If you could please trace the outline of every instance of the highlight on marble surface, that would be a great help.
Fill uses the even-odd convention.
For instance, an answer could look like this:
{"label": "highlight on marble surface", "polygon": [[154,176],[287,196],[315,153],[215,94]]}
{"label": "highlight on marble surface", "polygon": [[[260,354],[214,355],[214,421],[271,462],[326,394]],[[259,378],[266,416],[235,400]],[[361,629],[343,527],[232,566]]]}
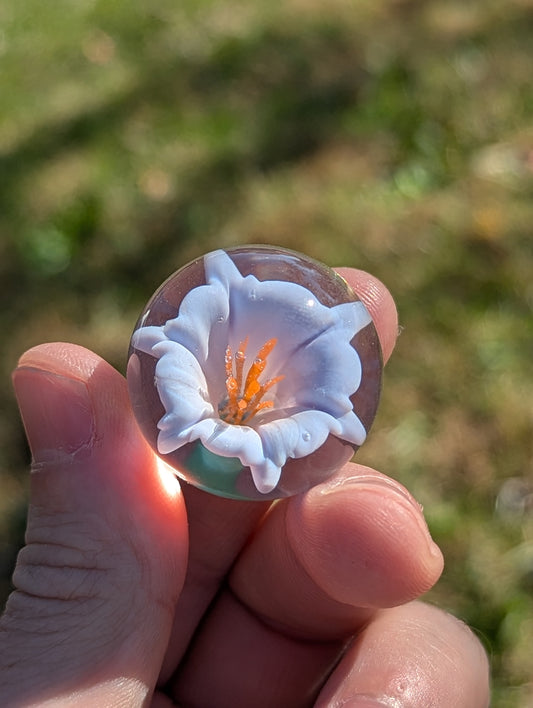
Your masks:
{"label": "highlight on marble surface", "polygon": [[377,334],[367,309],[338,274],[328,267],[295,252],[271,246],[249,246],[211,252],[178,270],[155,292],[138,321],[131,340],[128,362],[128,382],[134,413],[145,436],[157,453],[186,481],[214,494],[239,499],[272,499],[300,493],[331,476],[365,440],[377,409],[381,383],[382,361]]}

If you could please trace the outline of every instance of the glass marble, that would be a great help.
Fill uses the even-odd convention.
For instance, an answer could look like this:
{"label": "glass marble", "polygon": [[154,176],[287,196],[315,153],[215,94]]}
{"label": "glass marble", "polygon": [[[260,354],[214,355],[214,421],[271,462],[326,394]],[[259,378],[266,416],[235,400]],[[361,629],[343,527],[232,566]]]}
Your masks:
{"label": "glass marble", "polygon": [[127,378],[134,414],[145,437],[158,455],[173,467],[180,479],[218,496],[247,500],[268,500],[294,495],[328,479],[350,458],[366,438],[377,409],[381,385],[382,359],[377,334],[369,313],[342,277],[330,268],[299,253],[271,246],[248,246],[214,251],[184,266],[166,280],[148,302],[135,327],[129,347]]}

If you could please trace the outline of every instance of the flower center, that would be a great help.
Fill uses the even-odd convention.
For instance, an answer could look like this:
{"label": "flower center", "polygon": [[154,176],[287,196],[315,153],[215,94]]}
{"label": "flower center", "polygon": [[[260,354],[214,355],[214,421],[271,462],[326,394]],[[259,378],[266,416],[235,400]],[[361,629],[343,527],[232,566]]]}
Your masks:
{"label": "flower center", "polygon": [[248,336],[240,344],[234,355],[229,345],[225,353],[225,359],[226,387],[227,395],[219,405],[219,417],[227,423],[239,425],[247,424],[259,411],[273,407],[273,400],[262,401],[264,394],[277,383],[283,379],[283,375],[271,379],[262,384],[258,380],[266,366],[268,356],[276,345],[278,339],[274,338],[269,340],[262,346],[254,359],[245,376],[244,371],[246,360],[246,350],[248,342]]}

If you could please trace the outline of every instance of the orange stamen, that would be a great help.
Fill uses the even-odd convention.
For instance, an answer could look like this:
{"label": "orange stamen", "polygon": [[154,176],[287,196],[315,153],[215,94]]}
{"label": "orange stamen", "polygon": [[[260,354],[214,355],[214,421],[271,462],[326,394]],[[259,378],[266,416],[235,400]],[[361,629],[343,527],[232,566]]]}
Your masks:
{"label": "orange stamen", "polygon": [[225,357],[226,388],[227,396],[219,407],[219,415],[226,423],[237,424],[248,423],[259,411],[274,407],[273,401],[261,401],[264,394],[276,384],[283,379],[283,375],[275,377],[261,384],[258,379],[266,367],[268,355],[271,353],[277,342],[276,338],[270,339],[262,346],[244,378],[244,370],[248,337],[240,343],[234,357],[229,345],[226,350]]}
{"label": "orange stamen", "polygon": [[248,343],[248,335],[240,344],[235,356],[236,366],[235,377],[237,381],[242,381],[242,377],[244,365],[246,357],[245,353]]}

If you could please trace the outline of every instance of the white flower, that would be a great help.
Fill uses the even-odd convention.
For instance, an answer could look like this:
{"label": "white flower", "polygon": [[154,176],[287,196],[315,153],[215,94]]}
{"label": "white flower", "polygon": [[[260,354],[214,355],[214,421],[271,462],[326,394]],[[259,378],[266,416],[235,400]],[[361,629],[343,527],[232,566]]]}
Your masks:
{"label": "white flower", "polygon": [[165,455],[194,440],[200,440],[206,449],[218,456],[238,458],[243,466],[249,467],[258,492],[270,493],[279,482],[281,471],[288,458],[301,458],[317,450],[331,434],[358,446],[366,439],[366,430],[354,411],[350,398],[360,386],[362,362],[350,342],[357,333],[372,321],[363,303],[357,301],[326,308],[307,288],[294,283],[275,280],[260,281],[253,274],[243,277],[229,256],[222,249],[204,256],[206,283],[189,291],[181,302],[178,315],[161,326],[141,326],[133,335],[132,343],[135,348],[158,359],[155,370],[155,383],[166,413],[159,422],[158,451]]}

